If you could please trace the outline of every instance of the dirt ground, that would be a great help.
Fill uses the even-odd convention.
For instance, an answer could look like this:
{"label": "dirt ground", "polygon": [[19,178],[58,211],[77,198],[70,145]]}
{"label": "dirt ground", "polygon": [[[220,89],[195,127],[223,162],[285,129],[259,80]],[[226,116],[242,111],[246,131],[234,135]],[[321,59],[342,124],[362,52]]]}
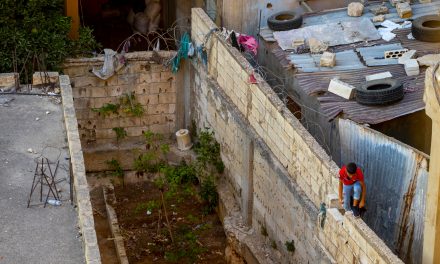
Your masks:
{"label": "dirt ground", "polygon": [[169,197],[164,198],[168,217],[171,227],[174,243],[171,241],[166,219],[162,211],[161,192],[150,182],[115,187],[115,192],[117,203],[116,210],[128,257],[130,263],[208,263],[212,264],[221,263],[226,263],[224,253],[226,245],[226,239],[221,222],[216,214],[203,215],[202,211],[203,205],[194,194],[182,193]]}

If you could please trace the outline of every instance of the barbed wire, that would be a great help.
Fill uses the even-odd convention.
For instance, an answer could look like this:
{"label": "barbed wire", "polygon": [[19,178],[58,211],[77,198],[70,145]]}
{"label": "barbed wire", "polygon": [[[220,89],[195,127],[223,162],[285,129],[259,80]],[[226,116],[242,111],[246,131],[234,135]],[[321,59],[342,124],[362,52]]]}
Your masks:
{"label": "barbed wire", "polygon": [[[331,118],[319,111],[308,106],[301,102],[300,98],[288,91],[289,87],[287,84],[289,77],[283,76],[267,67],[260,64],[254,55],[254,54],[244,50],[243,55],[253,67],[255,72],[257,72],[269,85],[278,97],[289,110],[313,136],[318,143],[324,148],[328,155],[332,158],[331,148],[327,141],[324,130],[320,124],[311,120],[308,116],[307,111],[312,112],[328,120]],[[301,110],[292,112],[289,108],[289,97],[297,105],[301,108]],[[331,126],[330,135],[333,131],[333,126]]]}

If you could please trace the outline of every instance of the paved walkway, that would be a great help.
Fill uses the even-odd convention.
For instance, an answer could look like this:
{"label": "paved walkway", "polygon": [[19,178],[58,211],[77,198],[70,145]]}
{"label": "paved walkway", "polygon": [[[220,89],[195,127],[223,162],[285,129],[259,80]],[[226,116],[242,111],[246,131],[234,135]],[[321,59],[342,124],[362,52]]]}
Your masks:
{"label": "paved walkway", "polygon": [[[14,99],[8,107],[0,106],[0,264],[13,263],[27,264],[48,263],[65,263],[80,264],[84,262],[81,238],[78,235],[76,210],[70,205],[69,196],[69,186],[66,180],[57,186],[61,191],[62,199],[66,201],[59,207],[49,206],[45,209],[39,202],[38,191],[33,197],[31,209],[26,208],[34,172],[36,165],[34,159],[41,155],[44,146],[53,146],[57,149],[46,149],[45,155],[55,157],[59,154],[57,148],[61,150],[60,159],[61,165],[57,175],[57,179],[68,178],[67,147],[63,121],[61,105],[53,102],[53,98],[33,96],[7,96]],[[28,153],[29,148],[38,153]],[[0,96],[0,104],[2,103],[4,96]],[[51,114],[46,114],[47,110]]]}

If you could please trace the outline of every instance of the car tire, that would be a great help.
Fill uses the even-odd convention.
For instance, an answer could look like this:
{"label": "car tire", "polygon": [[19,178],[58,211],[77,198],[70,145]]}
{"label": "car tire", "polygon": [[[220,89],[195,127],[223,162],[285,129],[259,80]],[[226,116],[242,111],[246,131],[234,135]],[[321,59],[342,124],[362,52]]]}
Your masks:
{"label": "car tire", "polygon": [[427,15],[429,16],[424,16],[414,19],[412,25],[412,34],[414,38],[420,41],[431,42],[440,42],[440,16],[434,15]]}
{"label": "car tire", "polygon": [[399,80],[393,79],[384,79],[378,80],[369,81],[364,84],[359,88],[356,89],[356,101],[361,104],[366,105],[385,105],[393,103],[403,99],[404,95],[403,85]]}
{"label": "car tire", "polygon": [[289,11],[284,11],[282,12],[276,13],[269,17],[267,21],[269,28],[273,30],[274,31],[285,31],[298,28],[301,27],[303,19],[302,15],[298,14],[297,12]]}

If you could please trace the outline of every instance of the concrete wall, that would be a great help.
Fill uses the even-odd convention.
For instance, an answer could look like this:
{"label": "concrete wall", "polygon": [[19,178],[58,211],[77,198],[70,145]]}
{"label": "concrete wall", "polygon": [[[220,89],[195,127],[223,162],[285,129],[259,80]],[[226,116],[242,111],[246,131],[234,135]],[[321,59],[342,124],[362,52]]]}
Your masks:
{"label": "concrete wall", "polygon": [[[142,133],[148,130],[167,135],[173,134],[178,126],[176,122],[176,110],[179,90],[183,90],[183,85],[178,79],[178,75],[174,75],[168,67],[164,67],[161,63],[173,57],[175,53],[162,51],[158,53],[150,52],[137,52],[126,54],[126,65],[118,73],[106,80],[99,79],[91,72],[92,68],[101,68],[103,63],[103,57],[88,59],[69,59],[64,66],[64,72],[70,76],[72,84],[72,90],[81,142],[84,149],[87,171],[98,171],[107,168],[105,161],[116,157],[122,164],[125,169],[131,169],[134,157],[131,151],[138,142],[143,140]],[[121,111],[117,114],[113,114],[104,117],[91,109],[101,107],[108,103],[118,104],[123,95],[134,93],[136,102],[140,103],[144,111],[143,115],[139,117]],[[115,127],[123,127],[128,136],[118,143],[116,139]]]}
{"label": "concrete wall", "polygon": [[[322,229],[318,228],[312,216],[322,202],[326,201],[329,195],[336,195],[338,183],[338,167],[279,99],[266,82],[256,73],[258,84],[250,84],[248,80],[253,70],[238,50],[232,48],[215,32],[205,44],[208,60],[206,67],[201,61],[194,62],[196,102],[198,106],[193,114],[200,125],[210,126],[215,130],[217,139],[222,145],[222,156],[228,169],[229,180],[234,188],[237,199],[240,203],[243,217],[257,229],[259,223],[265,223],[271,231],[274,240],[284,243],[286,239],[295,239],[303,248],[292,255],[283,247],[279,247],[284,259],[293,262],[297,261],[326,262],[333,260],[339,263],[352,263],[358,261],[364,263],[402,263],[362,220],[354,218],[349,214],[342,216],[335,207],[327,211],[327,222]],[[196,45],[202,45],[205,37],[215,25],[201,9],[192,9],[192,37]],[[252,133],[243,134],[246,130],[236,129],[235,123],[243,123]],[[326,248],[329,258],[319,253],[319,248]],[[209,95],[216,92],[224,94],[224,98]],[[231,106],[237,114],[223,110]],[[212,79],[213,85],[202,85],[206,81]],[[306,201],[310,201],[311,209],[307,210]],[[228,160],[236,162],[236,167],[232,166]],[[244,154],[253,149],[253,155]],[[249,219],[250,210],[252,217]]]}
{"label": "concrete wall", "polygon": [[[222,25],[228,29],[242,33],[256,36],[258,32],[259,27],[267,27],[267,19],[273,14],[277,12],[295,9],[299,6],[299,1],[295,0],[275,0],[271,1],[253,0],[222,0],[222,4],[223,6],[221,11],[222,17]],[[261,11],[261,17],[259,16]]]}
{"label": "concrete wall", "polygon": [[[153,52],[137,52],[126,55],[128,64],[115,75],[104,81],[98,78],[90,72],[93,67],[102,68],[103,57],[88,59],[69,59],[64,66],[64,73],[71,77],[73,95],[79,130],[83,146],[93,142],[100,144],[116,139],[116,135],[112,128],[117,127],[125,128],[129,137],[136,137],[141,136],[143,131],[150,130],[161,133],[168,134],[175,131],[176,90],[177,86],[176,80],[170,69],[163,66],[152,60]],[[127,113],[120,111],[119,115],[112,115],[108,117],[104,117],[93,111],[92,108],[99,108],[108,103],[118,104],[121,96],[134,92],[136,99],[143,107],[145,114],[141,117],[134,117]],[[169,59],[174,53],[172,52],[161,52],[159,56]]]}
{"label": "concrete wall", "polygon": [[74,180],[73,185],[75,194],[74,199],[77,206],[79,225],[82,235],[83,247],[85,254],[85,259],[87,264],[101,264],[101,259],[95,229],[93,214],[93,212],[90,199],[89,188],[86,176],[83,154],[80,142],[76,118],[70,81],[68,76],[62,75],[59,79],[63,105],[64,119],[67,135],[71,165],[71,172]]}

